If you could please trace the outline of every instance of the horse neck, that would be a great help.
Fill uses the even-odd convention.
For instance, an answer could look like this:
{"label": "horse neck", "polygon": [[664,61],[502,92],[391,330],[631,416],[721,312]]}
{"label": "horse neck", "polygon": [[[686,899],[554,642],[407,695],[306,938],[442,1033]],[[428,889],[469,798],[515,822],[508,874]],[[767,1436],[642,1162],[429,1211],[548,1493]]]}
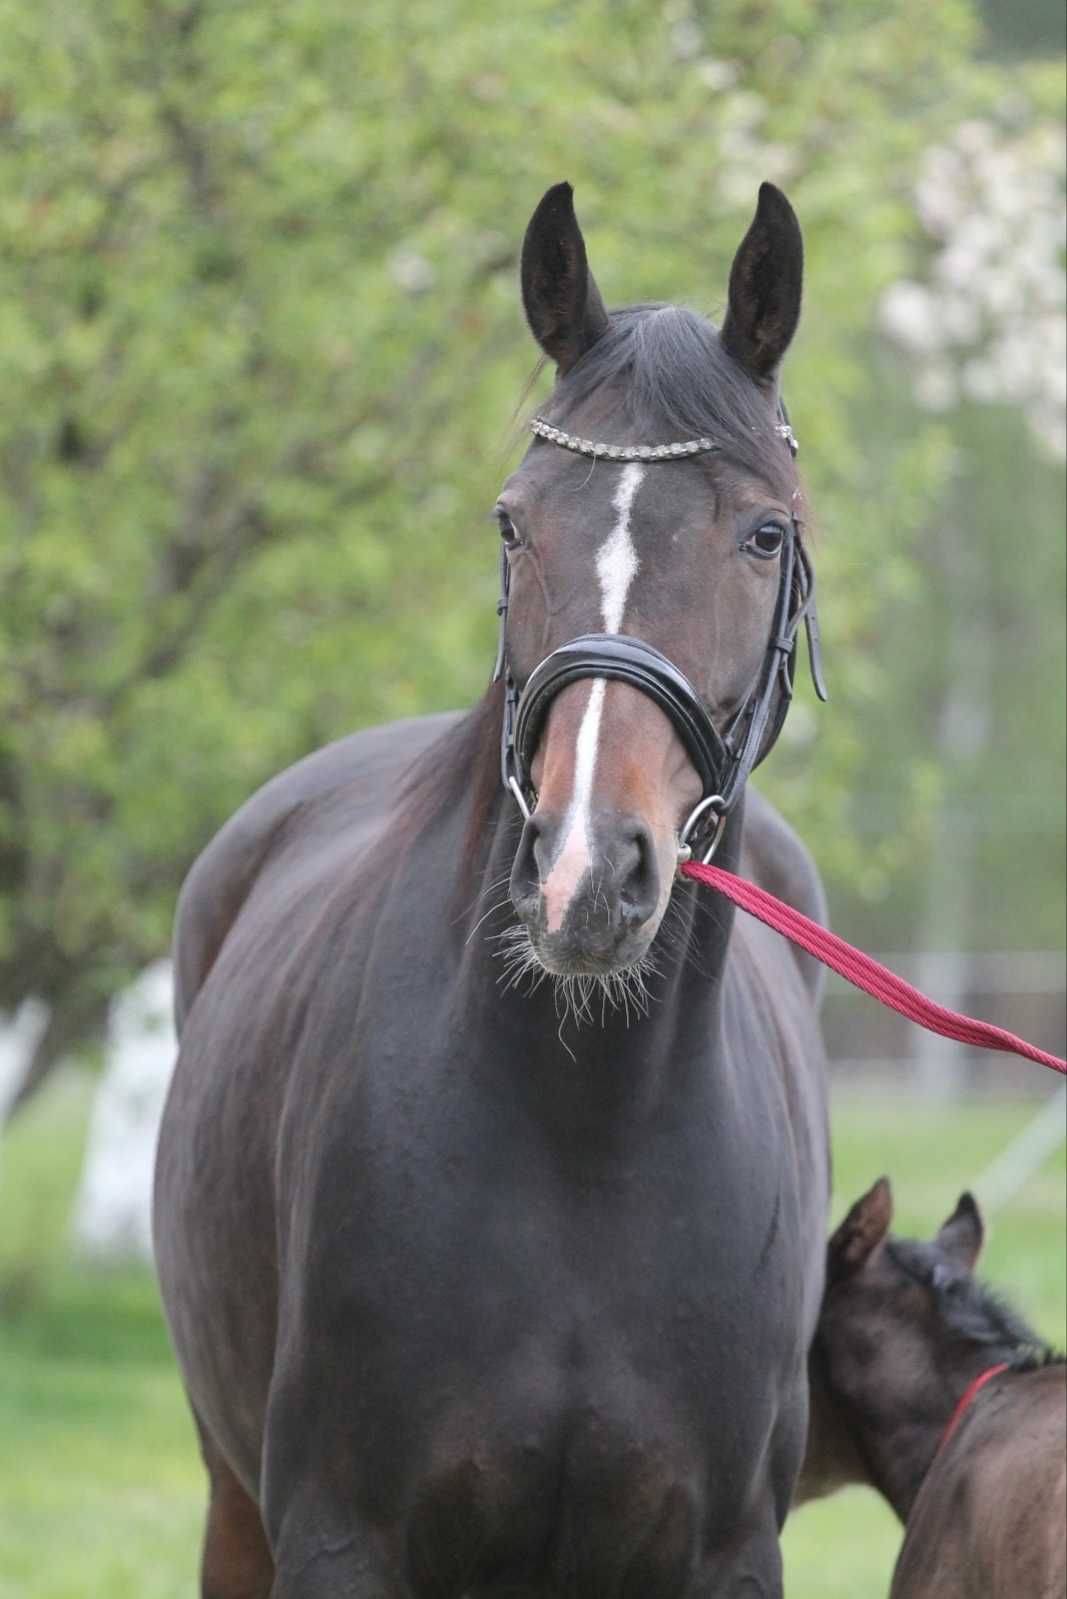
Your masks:
{"label": "horse neck", "polygon": [[[524,1068],[518,1076],[545,1115],[557,1111],[572,1125],[585,1108],[601,1120],[614,1109],[623,1117],[654,1112],[656,1107],[707,1078],[708,1052],[721,1047],[724,969],[733,921],[733,908],[694,883],[680,880],[652,949],[659,974],[649,978],[648,1014],[602,1004],[599,993],[591,997],[591,1018],[578,1025],[572,1016],[561,1022],[561,998],[554,979],[547,975],[535,984],[533,972],[508,988],[500,934],[515,923],[506,887],[521,830],[509,798],[501,794],[490,819],[491,839],[481,871],[479,895],[461,921],[463,945],[460,973],[463,1014],[479,1018],[494,1038],[494,1055],[511,1050]],[[726,829],[718,858],[733,866],[739,853],[742,819],[739,804]]]}
{"label": "horse neck", "polygon": [[794,1488],[792,1508],[797,1508],[813,1500],[823,1498],[849,1485],[872,1485],[868,1465],[860,1451],[859,1440],[844,1408],[834,1398],[816,1347],[809,1358],[809,1423],[805,1454],[800,1473]]}
{"label": "horse neck", "polygon": [[941,1449],[946,1431],[969,1385],[985,1370],[1004,1361],[1010,1365],[1012,1351],[997,1352],[986,1347],[969,1349],[962,1357],[954,1357],[950,1370],[932,1362],[927,1388],[930,1398],[918,1415],[913,1406],[903,1407],[887,1403],[884,1396],[873,1396],[868,1415],[856,1404],[841,1407],[838,1414],[855,1459],[861,1462],[862,1475],[839,1476],[837,1483],[864,1481],[878,1490],[905,1524],[922,1486]]}

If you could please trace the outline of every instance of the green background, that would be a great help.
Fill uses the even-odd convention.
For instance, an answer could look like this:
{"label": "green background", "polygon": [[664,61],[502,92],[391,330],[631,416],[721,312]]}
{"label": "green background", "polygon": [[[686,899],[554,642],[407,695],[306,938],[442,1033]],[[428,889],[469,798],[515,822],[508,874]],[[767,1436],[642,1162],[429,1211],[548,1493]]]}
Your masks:
{"label": "green background", "polygon": [[[781,182],[801,215],[807,250],[806,311],[785,380],[812,506],[831,706],[800,697],[765,783],[817,855],[839,929],[877,949],[1063,950],[1063,468],[1035,439],[1020,404],[958,401],[935,413],[918,403],[916,369],[881,331],[881,296],[902,278],[929,280],[937,249],[914,203],[926,156],[974,122],[1033,164],[1063,124],[1063,8],[1037,0],[663,0],[544,0],[503,8],[486,0],[292,0],[284,6],[187,0],[0,0],[0,1019],[32,995],[50,1007],[25,1106],[0,1141],[0,1599],[160,1599],[192,1593],[204,1484],[149,1274],[90,1271],[70,1259],[68,1226],[103,1024],[112,995],[166,948],[178,883],[214,829],[267,775],[360,724],[474,701],[489,675],[495,622],[496,534],[486,517],[516,449],[512,422],[535,357],[517,304],[517,252],[529,213],[550,182],[572,180],[594,270],[608,303],[671,297],[719,317],[730,263],[764,176]],[[900,1230],[929,1234],[1033,1110],[1031,1102],[928,1104],[891,1094],[835,1097],[836,1214],[884,1169],[895,1180]],[[867,1599],[885,1592],[899,1533],[873,1495],[858,1492],[803,1511],[786,1531],[789,1599]],[[1064,1342],[1063,1156],[1035,1176],[995,1220],[984,1269],[1051,1340]],[[1029,248],[1021,226],[1009,312],[1027,319]],[[981,736],[946,737],[977,713]]]}

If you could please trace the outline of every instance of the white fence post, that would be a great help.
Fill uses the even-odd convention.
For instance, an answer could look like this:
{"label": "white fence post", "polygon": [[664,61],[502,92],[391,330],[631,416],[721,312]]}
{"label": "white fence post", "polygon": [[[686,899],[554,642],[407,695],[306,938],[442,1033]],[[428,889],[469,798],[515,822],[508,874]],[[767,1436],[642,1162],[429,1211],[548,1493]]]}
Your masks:
{"label": "white fence post", "polygon": [[74,1207],[73,1240],[77,1254],[100,1262],[151,1261],[151,1192],[157,1133],[177,1049],[172,1020],[172,976],[169,962],[161,961],[146,969],[133,985],[112,1002],[108,1027],[105,1070],[94,1098],[81,1179]]}
{"label": "white fence post", "polygon": [[35,1050],[43,1034],[49,1018],[48,1008],[40,1000],[28,999],[23,1002],[13,1016],[9,1017],[0,1012],[0,1126],[16,1096],[28,1069]]}

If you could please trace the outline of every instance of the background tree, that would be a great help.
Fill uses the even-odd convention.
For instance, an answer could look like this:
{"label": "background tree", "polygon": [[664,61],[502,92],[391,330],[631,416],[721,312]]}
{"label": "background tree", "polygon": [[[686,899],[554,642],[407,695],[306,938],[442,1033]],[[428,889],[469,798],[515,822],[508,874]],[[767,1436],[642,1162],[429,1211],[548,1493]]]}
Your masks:
{"label": "background tree", "polygon": [[[1005,93],[1004,71],[982,62],[972,14],[962,0],[825,0],[551,4],[539,0],[512,13],[481,0],[413,0],[400,28],[386,0],[233,7],[211,0],[0,0],[0,338],[6,376],[0,406],[0,1009],[37,997],[49,1010],[22,1097],[64,1053],[97,1035],[111,994],[165,947],[179,878],[214,828],[265,777],[306,750],[361,723],[471,700],[491,661],[496,550],[485,517],[507,463],[507,423],[532,361],[514,285],[517,249],[529,211],[550,181],[571,178],[605,298],[673,297],[719,311],[730,258],[764,176],[786,186],[806,227],[809,309],[787,379],[813,499],[827,531],[818,551],[834,702],[829,715],[797,715],[767,781],[814,846],[846,912],[884,896],[930,825],[937,788],[917,678],[879,652],[886,636],[913,641],[937,589],[924,551],[959,456],[953,429],[888,391],[876,326],[881,293],[914,267],[924,237],[912,198],[921,151]],[[891,826],[864,831],[855,795],[879,792]],[[1037,116],[1041,96],[1020,68],[1012,92]],[[876,716],[894,726],[883,751],[870,743]]]}

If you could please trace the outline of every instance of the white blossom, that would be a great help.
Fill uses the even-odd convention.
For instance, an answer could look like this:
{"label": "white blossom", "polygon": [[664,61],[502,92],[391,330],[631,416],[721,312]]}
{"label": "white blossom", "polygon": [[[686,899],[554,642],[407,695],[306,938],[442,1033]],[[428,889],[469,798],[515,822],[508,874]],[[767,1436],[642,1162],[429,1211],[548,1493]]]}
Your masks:
{"label": "white blossom", "polygon": [[677,60],[690,60],[699,54],[703,42],[700,28],[692,17],[686,17],[674,23],[670,31],[670,42],[673,55]]}
{"label": "white blossom", "polygon": [[916,377],[916,396],[922,408],[935,412],[943,412],[949,410],[957,399],[957,388],[953,371],[947,364],[930,362],[921,368]]}
{"label": "white blossom", "polygon": [[[1067,236],[1065,197],[1065,151],[1062,126],[1045,123],[1005,132],[990,120],[973,119],[960,125],[950,143],[928,150],[915,185],[915,209],[932,246],[924,279],[899,280],[885,292],[879,310],[883,330],[914,361],[917,398],[928,409],[946,410],[963,397],[982,403],[1019,405],[1042,443],[1064,455],[1067,432],[1067,380],[1064,373],[1067,336],[1063,259]],[[1014,106],[1011,119],[1018,125],[1020,108]]]}
{"label": "white blossom", "polygon": [[698,65],[696,70],[701,81],[712,92],[722,92],[730,88],[737,82],[739,71],[736,65],[730,62],[706,56]]}
{"label": "white blossom", "polygon": [[105,1068],[93,1105],[82,1174],[75,1205],[73,1229],[75,1248],[84,1256],[102,1261],[151,1260],[151,1196],[156,1138],[177,1048],[172,1019],[172,980],[170,963],[162,960],[146,970],[131,987],[111,1001]]}
{"label": "white blossom", "polygon": [[883,327],[893,340],[914,352],[927,353],[939,350],[944,342],[942,325],[936,296],[928,287],[911,280],[900,280],[885,292],[880,307],[880,319]]}
{"label": "white blossom", "polygon": [[414,250],[406,249],[398,249],[392,256],[389,263],[389,270],[394,282],[407,293],[414,295],[425,293],[433,287],[435,280],[434,269],[426,258]]}

